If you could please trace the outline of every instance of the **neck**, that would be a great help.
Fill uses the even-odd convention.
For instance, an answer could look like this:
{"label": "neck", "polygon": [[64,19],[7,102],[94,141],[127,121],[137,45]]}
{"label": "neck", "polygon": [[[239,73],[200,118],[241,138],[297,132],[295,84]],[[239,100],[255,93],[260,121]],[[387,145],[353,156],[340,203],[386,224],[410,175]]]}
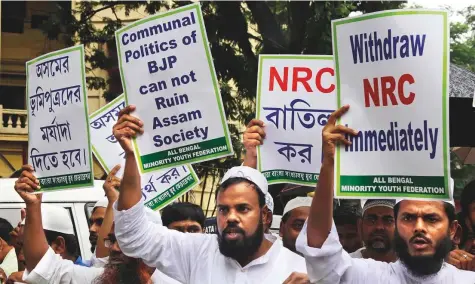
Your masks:
{"label": "neck", "polygon": [[362,252],[362,254],[363,258],[368,259],[373,259],[377,261],[385,262],[389,263],[397,261],[397,256],[393,249],[389,251],[384,253],[376,252],[376,251],[365,248]]}
{"label": "neck", "polygon": [[237,262],[243,267],[244,267],[254,260],[266,254],[271,247],[273,243],[268,240],[264,237],[262,242],[260,246],[256,252],[252,255],[244,259],[236,259]]}

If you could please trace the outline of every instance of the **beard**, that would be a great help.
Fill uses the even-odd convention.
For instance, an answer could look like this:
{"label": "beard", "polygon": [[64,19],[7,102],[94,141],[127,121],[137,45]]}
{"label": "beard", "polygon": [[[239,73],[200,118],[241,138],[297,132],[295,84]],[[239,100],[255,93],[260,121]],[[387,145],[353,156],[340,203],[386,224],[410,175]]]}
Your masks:
{"label": "beard", "polygon": [[[373,251],[377,253],[385,253],[389,252],[392,248],[392,245],[390,240],[388,236],[385,232],[375,231],[370,234],[369,238],[365,243],[366,249],[369,250]],[[381,239],[376,240],[375,241],[375,237],[379,237]]]}
{"label": "beard", "polygon": [[[260,222],[255,232],[251,236],[246,236],[244,230],[243,230],[235,224],[231,224],[226,227],[221,234],[218,234],[219,249],[221,253],[225,256],[232,258],[238,261],[244,261],[248,259],[257,252],[262,243],[264,236],[264,231],[263,224],[264,223]],[[242,239],[238,240],[233,240],[229,241],[223,236],[231,230],[242,235]]]}
{"label": "beard", "polygon": [[[398,256],[401,261],[414,275],[419,276],[425,276],[437,273],[440,270],[445,259],[451,250],[452,246],[452,242],[448,234],[444,237],[436,247],[434,255],[420,256],[411,256],[409,253],[409,249],[407,244],[405,240],[401,238],[396,228],[394,242],[395,250]],[[423,233],[412,236],[417,236],[424,237]]]}
{"label": "beard", "polygon": [[119,284],[138,283],[145,283],[143,277],[143,273],[141,273],[141,260],[139,259],[131,258],[126,256],[122,253],[111,251],[109,258],[109,262],[104,268],[104,272],[98,278],[94,283],[105,284],[115,283]]}

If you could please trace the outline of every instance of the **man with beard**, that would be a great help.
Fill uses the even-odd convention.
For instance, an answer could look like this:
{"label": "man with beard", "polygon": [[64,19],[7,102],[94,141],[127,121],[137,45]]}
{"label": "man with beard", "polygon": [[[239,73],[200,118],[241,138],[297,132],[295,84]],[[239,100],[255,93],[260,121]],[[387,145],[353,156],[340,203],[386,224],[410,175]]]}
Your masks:
{"label": "man with beard", "polygon": [[265,194],[268,190],[267,182],[264,176],[256,170],[248,167],[234,167],[225,174],[216,193],[218,235],[198,234],[184,234],[150,222],[146,220],[142,202],[140,176],[131,140],[139,133],[143,133],[143,122],[129,114],[136,108],[132,106],[128,106],[120,111],[119,118],[113,129],[114,135],[125,152],[125,169],[118,202],[114,203],[115,232],[120,246],[125,254],[132,257],[141,258],[149,265],[155,267],[172,278],[184,283],[282,283],[293,272],[305,272],[305,264],[303,258],[285,249],[279,241],[272,242],[264,238],[264,224],[268,210],[265,205]]}
{"label": "man with beard", "polygon": [[[105,235],[102,231],[109,230],[109,234],[104,243],[108,248],[111,261],[103,268],[81,266],[73,263],[71,259],[63,256],[65,248],[61,249],[61,240],[53,242],[48,241],[46,233],[48,232],[47,228],[67,234],[71,234],[73,230],[68,211],[63,208],[50,205],[49,211],[42,209],[49,207],[41,204],[42,194],[30,194],[40,188],[38,179],[34,176],[33,169],[30,165],[25,165],[21,175],[15,184],[15,189],[26,204],[26,216],[23,237],[23,246],[26,263],[26,269],[22,279],[27,283],[54,284],[58,283],[85,284],[133,283],[146,284],[150,282],[150,277],[154,269],[145,266],[141,260],[134,259],[127,257],[121,253],[120,248],[115,240],[112,224],[113,219],[111,205],[106,213],[100,234]],[[149,209],[144,217],[153,222],[161,222],[159,215]],[[117,199],[117,193],[113,190],[105,191],[110,203]],[[106,226],[108,218],[111,225]],[[98,244],[98,253],[102,246]],[[55,228],[50,227],[53,222]],[[56,207],[54,211],[50,209]],[[62,218],[60,222],[58,216]]]}
{"label": "man with beard", "polygon": [[279,233],[285,247],[295,253],[300,254],[296,249],[295,244],[298,236],[308,216],[310,209],[312,198],[308,197],[297,197],[288,201],[284,208],[283,215],[281,221]]}
{"label": "man with beard", "polygon": [[374,260],[386,262],[395,262],[397,259],[396,253],[393,249],[393,240],[395,228],[394,215],[393,209],[395,204],[395,200],[380,200],[376,199],[366,201],[363,208],[363,218],[358,221],[358,229],[365,246],[350,254],[351,257],[356,258],[374,259]]}
{"label": "man with beard", "polygon": [[332,220],[334,167],[335,148],[341,143],[349,145],[348,135],[357,135],[356,131],[343,125],[335,125],[338,118],[348,111],[349,106],[344,106],[336,111],[330,116],[322,134],[323,159],[319,179],[313,200],[309,217],[297,240],[297,249],[305,256],[311,283],[428,283],[432,284],[447,283],[470,284],[475,283],[475,273],[458,269],[444,261],[453,246],[451,241],[455,234],[457,227],[454,207],[448,203],[440,201],[427,201],[403,200],[394,206],[394,214],[396,222],[395,241],[395,250],[400,259],[393,263],[380,262],[369,259],[355,259],[342,249]]}

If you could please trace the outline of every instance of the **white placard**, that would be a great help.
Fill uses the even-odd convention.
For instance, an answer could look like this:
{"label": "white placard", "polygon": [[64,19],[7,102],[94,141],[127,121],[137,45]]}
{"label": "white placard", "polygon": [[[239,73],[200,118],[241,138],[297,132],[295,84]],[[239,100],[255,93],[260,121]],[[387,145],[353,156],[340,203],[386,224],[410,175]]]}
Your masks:
{"label": "white placard", "polygon": [[368,14],[357,17],[333,21],[332,28],[338,98],[338,107],[350,104],[350,110],[338,122],[360,131],[358,136],[349,138],[353,145],[338,148],[336,154],[335,191],[336,197],[363,198],[378,198],[385,197],[404,198],[449,199],[451,195],[449,189],[450,167],[448,135],[449,47],[449,29],[446,11],[410,10],[396,10]]}
{"label": "white placard", "polygon": [[[118,164],[122,166],[115,176],[122,178],[125,165],[124,152],[120,145],[112,133],[113,127],[116,124],[120,110],[125,107],[124,95],[121,95],[90,115],[90,123],[91,141],[94,154],[104,170],[108,173]],[[175,200],[190,190],[199,183],[199,179],[191,166],[185,165],[179,167],[155,171],[141,175],[142,194],[143,200],[145,205],[155,210],[159,210],[171,202]]]}
{"label": "white placard", "polygon": [[134,139],[139,168],[142,173],[164,168],[209,160],[231,155],[233,151],[217,80],[205,30],[200,4],[196,3],[163,13],[144,18],[121,29],[116,32],[120,70],[127,104],[135,105],[137,109],[133,114],[144,122],[144,134]]}
{"label": "white placard", "polygon": [[266,138],[263,145],[258,147],[258,170],[264,174],[270,184],[281,183],[290,183],[313,186],[317,183],[322,157],[321,152],[322,146],[320,134],[330,115],[336,109],[336,96],[333,63],[333,56],[305,55],[260,55],[257,103],[257,117],[265,123]]}
{"label": "white placard", "polygon": [[45,54],[26,63],[27,85],[28,125],[29,130],[28,159],[40,181],[42,191],[60,190],[60,189],[85,187],[93,185],[92,160],[89,138],[88,115],[84,62],[84,45],[77,46]]}

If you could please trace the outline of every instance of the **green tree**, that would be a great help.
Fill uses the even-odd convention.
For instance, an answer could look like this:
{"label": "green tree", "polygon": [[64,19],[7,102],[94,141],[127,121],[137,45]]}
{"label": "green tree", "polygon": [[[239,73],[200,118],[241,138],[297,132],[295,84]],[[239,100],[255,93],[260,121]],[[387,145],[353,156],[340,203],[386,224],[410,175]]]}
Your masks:
{"label": "green tree", "polygon": [[[468,70],[475,72],[475,6],[470,6],[459,12],[464,18],[463,22],[450,23],[450,33],[451,41],[450,46],[451,50],[450,57],[451,63],[455,64]],[[455,193],[455,197],[459,198],[464,186],[469,182],[475,178],[475,165],[464,165],[462,161],[453,153],[451,153],[451,174],[454,181]]]}
{"label": "green tree", "polygon": [[[224,1],[220,2],[201,2],[207,33],[217,75],[220,85],[224,106],[228,120],[237,123],[228,125],[232,134],[232,141],[236,156],[197,164],[195,168],[199,176],[204,178],[204,189],[209,177],[218,178],[224,174],[224,170],[240,163],[242,150],[240,127],[254,117],[256,86],[259,53],[274,54],[332,54],[331,33],[331,20],[346,17],[352,12],[360,12],[365,13],[402,7],[403,1],[363,1],[359,2],[341,1],[288,1],[264,2],[259,1],[239,2]],[[122,10],[127,15],[132,11],[144,8],[147,14],[153,14],[159,11],[186,5],[192,2],[130,2],[126,1],[100,2],[81,1],[74,11],[60,6],[58,14],[52,15],[44,27],[45,34],[53,38],[62,37],[68,44],[83,43],[92,51],[85,57],[91,68],[99,68],[109,71],[109,80],[88,75],[87,82],[89,88],[103,90],[105,99],[111,100],[122,92],[115,48],[114,31],[124,25],[124,19],[118,17],[117,11]],[[91,20],[97,13],[109,9],[115,17],[102,19],[106,24],[104,28],[98,30]],[[103,51],[106,44],[109,56]],[[207,203],[201,200],[201,206]],[[74,15],[80,15],[77,19]]]}

